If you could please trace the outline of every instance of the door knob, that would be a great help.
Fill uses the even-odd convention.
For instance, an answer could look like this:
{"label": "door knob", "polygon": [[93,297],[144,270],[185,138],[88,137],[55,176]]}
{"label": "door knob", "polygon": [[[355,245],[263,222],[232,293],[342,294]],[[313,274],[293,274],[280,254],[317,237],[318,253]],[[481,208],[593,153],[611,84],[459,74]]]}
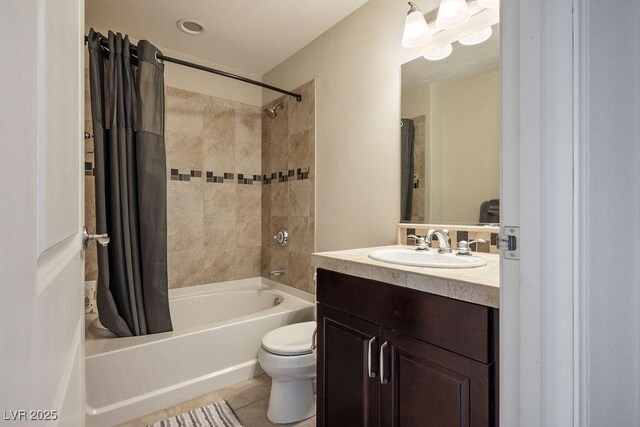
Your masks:
{"label": "door knob", "polygon": [[108,245],[110,241],[110,237],[106,234],[89,234],[87,230],[86,226],[83,226],[83,234],[82,238],[83,250],[86,250],[89,242],[92,241],[97,241],[97,243],[104,247]]}

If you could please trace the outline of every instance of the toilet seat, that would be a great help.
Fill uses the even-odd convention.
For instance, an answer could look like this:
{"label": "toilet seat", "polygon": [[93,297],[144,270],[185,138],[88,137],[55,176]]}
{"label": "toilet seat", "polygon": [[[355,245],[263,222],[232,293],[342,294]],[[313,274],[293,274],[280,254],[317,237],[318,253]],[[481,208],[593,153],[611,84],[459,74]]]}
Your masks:
{"label": "toilet seat", "polygon": [[262,337],[262,346],[264,350],[270,353],[281,356],[298,356],[313,353],[312,346],[312,336],[316,326],[316,321],[311,321],[293,324],[281,327],[269,332]]}

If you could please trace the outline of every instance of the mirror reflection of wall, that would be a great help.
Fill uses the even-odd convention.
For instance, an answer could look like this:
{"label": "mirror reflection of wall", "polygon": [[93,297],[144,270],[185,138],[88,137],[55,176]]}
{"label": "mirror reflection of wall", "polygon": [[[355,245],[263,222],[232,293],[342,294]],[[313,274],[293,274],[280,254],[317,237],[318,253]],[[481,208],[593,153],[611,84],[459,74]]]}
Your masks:
{"label": "mirror reflection of wall", "polygon": [[454,44],[452,55],[440,61],[429,61],[422,57],[402,65],[401,137],[402,153],[402,221],[451,224],[488,223],[499,223],[500,110],[499,33],[495,24],[493,36],[483,43],[471,46]]}

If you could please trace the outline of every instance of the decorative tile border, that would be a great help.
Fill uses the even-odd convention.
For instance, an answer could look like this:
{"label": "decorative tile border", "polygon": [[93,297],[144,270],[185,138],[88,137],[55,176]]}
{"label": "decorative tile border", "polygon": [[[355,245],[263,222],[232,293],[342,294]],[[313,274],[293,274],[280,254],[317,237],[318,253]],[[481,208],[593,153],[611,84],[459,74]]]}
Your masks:
{"label": "decorative tile border", "polygon": [[[308,167],[275,172],[268,174],[254,174],[250,175],[244,174],[238,174],[236,179],[235,174],[230,172],[225,172],[221,175],[215,175],[213,171],[190,170],[188,173],[180,173],[179,169],[175,168],[170,169],[169,181],[191,181],[195,178],[205,178],[207,183],[223,183],[226,181],[234,181],[238,184],[246,185],[279,183],[297,180],[309,179],[309,167]],[[92,162],[85,162],[84,170],[86,176],[93,176],[95,172]]]}
{"label": "decorative tile border", "polygon": [[189,173],[180,173],[179,169],[171,168],[170,173],[170,180],[177,181],[190,181],[194,178],[200,178],[205,177],[207,183],[221,183],[234,181],[238,184],[246,185],[279,183],[288,181],[308,179],[310,167],[291,169],[288,170],[275,172],[269,174],[237,174],[237,178],[232,172],[226,172],[221,175],[217,175],[212,171],[205,171],[203,177],[203,171],[197,170],[190,170]]}
{"label": "decorative tile border", "polygon": [[[398,226],[398,244],[405,245],[410,244],[414,244],[414,240],[406,236],[417,233],[421,235],[425,234],[430,228],[445,228],[449,230],[450,242],[453,248],[457,247],[457,242],[463,240],[469,241],[473,240],[482,239],[486,240],[486,243],[479,243],[473,247],[474,251],[489,253],[498,253],[497,240],[500,228],[496,226],[479,226],[449,225],[419,224],[400,223]],[[434,239],[432,242],[432,247],[438,247],[438,242]]]}
{"label": "decorative tile border", "polygon": [[306,167],[304,168],[291,169],[284,171],[274,172],[269,175],[263,175],[263,180],[264,184],[270,184],[275,181],[277,183],[282,182],[286,182],[295,180],[299,180],[308,179],[310,167]]}

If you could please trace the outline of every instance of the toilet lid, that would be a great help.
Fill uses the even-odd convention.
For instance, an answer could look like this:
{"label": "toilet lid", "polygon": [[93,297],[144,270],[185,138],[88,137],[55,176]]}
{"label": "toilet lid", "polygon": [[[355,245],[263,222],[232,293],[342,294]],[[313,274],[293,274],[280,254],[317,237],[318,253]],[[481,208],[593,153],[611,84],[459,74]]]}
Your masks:
{"label": "toilet lid", "polygon": [[279,355],[290,356],[308,354],[312,353],[311,344],[312,346],[312,336],[316,326],[316,321],[311,321],[293,324],[281,327],[267,333],[262,339],[262,345],[264,349],[271,353]]}

